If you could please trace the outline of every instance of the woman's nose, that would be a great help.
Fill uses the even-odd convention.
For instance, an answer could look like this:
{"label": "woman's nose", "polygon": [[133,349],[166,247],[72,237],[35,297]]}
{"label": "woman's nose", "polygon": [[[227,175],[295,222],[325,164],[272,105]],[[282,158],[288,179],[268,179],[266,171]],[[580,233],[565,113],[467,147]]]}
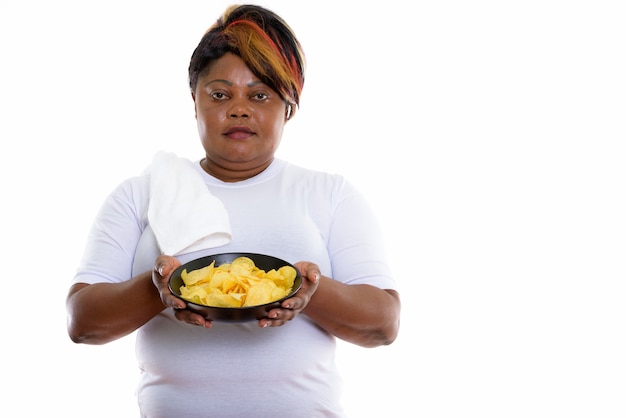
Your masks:
{"label": "woman's nose", "polygon": [[244,117],[248,117],[250,112],[245,100],[241,99],[233,99],[230,107],[229,108],[229,117],[234,118]]}

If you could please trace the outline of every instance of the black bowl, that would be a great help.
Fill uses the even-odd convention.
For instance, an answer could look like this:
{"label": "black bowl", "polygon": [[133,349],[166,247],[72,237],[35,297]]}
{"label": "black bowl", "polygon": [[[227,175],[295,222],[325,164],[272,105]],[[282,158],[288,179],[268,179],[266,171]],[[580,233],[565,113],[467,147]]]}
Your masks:
{"label": "black bowl", "polygon": [[[278,258],[263,254],[249,253],[223,253],[199,258],[186,263],[178,267],[172,274],[169,280],[169,288],[172,293],[187,303],[187,308],[201,315],[208,320],[228,322],[244,322],[258,320],[267,317],[268,312],[272,309],[280,306],[281,302],[291,297],[300,289],[302,282],[302,277],[299,271],[291,264]],[[292,266],[296,271],[296,276],[291,292],[285,297],[271,303],[255,306],[234,308],[226,307],[216,307],[197,304],[189,301],[181,297],[180,287],[184,285],[182,278],[182,273],[186,268],[187,272],[205,267],[215,261],[215,266],[233,262],[237,257],[247,257],[254,261],[255,265],[260,269],[267,271],[285,266]]]}

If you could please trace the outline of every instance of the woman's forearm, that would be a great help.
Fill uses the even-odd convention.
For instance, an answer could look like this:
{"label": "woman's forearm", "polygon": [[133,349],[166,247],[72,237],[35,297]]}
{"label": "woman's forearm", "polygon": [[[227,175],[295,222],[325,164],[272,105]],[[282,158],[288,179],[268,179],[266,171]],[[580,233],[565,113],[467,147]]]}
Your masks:
{"label": "woman's forearm", "polygon": [[144,324],[164,309],[156,287],[152,283],[151,272],[145,272],[125,282],[119,283],[76,284],[71,288],[66,301],[68,316],[68,332],[71,339],[76,343],[95,344],[103,344],[118,339],[131,333]]}
{"label": "woman's forearm", "polygon": [[373,347],[390,344],[396,339],[399,328],[400,308],[400,299],[398,293],[392,290],[384,290],[368,285],[348,285],[338,282],[326,277],[322,277],[317,290],[303,312],[329,333],[346,341],[365,347]]}

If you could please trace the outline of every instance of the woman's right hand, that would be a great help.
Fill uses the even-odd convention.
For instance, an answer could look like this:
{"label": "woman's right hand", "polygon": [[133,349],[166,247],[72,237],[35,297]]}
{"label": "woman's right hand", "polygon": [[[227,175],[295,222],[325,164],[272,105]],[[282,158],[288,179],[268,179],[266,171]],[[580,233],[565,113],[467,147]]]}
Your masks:
{"label": "woman's right hand", "polygon": [[197,314],[187,309],[187,304],[179,298],[173,295],[168,286],[170,277],[174,270],[181,265],[180,261],[174,257],[166,255],[160,255],[155,261],[152,273],[152,280],[159,293],[162,302],[165,306],[173,309],[177,319],[192,325],[202,326],[208,328],[212,327],[212,322]]}

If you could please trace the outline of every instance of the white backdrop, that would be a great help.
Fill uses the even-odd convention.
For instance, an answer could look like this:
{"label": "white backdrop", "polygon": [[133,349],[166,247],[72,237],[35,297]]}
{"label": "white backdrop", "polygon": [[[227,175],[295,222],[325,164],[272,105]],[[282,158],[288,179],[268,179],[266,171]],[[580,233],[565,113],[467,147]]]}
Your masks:
{"label": "white backdrop", "polygon": [[[347,409],[356,417],[626,417],[625,252],[626,248],[625,135],[626,102],[625,15],[615,1],[499,1],[378,2],[266,0],[261,3],[280,13],[296,30],[310,63],[300,111],[288,126],[278,155],[303,165],[345,174],[371,199],[385,229],[391,261],[402,288],[404,310],[400,337],[392,346],[366,350],[341,344],[338,361],[345,373]],[[72,345],[66,335],[64,297],[81,253],[87,230],[102,200],[122,179],[141,172],[160,148],[196,159],[201,154],[186,77],[187,60],[203,33],[229,3],[222,1],[111,1],[105,2],[0,0],[0,67],[2,222],[5,296],[1,403],[13,416],[136,417],[133,393],[136,377],[132,337],[103,346]]]}

